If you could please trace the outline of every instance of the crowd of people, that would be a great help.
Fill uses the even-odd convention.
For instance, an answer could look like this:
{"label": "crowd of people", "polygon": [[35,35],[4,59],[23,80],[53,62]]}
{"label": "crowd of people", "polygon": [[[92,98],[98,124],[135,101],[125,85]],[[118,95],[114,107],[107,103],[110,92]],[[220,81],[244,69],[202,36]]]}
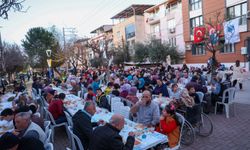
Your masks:
{"label": "crowd of people", "polygon": [[[72,117],[73,127],[73,131],[79,138],[82,142],[84,149],[95,150],[104,149],[102,150],[119,149],[132,149],[135,141],[135,134],[130,132],[125,145],[119,133],[124,127],[125,121],[123,116],[116,114],[112,116],[109,122],[105,122],[101,120],[98,122],[91,122],[91,118],[96,112],[96,106],[111,111],[111,107],[107,96],[115,96],[123,98],[129,101],[132,105],[130,111],[131,115],[130,119],[147,127],[154,127],[156,131],[168,136],[167,147],[173,147],[177,145],[179,141],[180,132],[180,123],[176,115],[176,109],[184,109],[186,112],[186,118],[191,124],[195,125],[199,120],[201,108],[201,101],[208,101],[207,106],[206,113],[209,113],[215,102],[220,101],[223,91],[230,86],[236,86],[237,82],[242,90],[242,78],[243,70],[237,60],[235,66],[228,69],[221,65],[214,73],[209,67],[203,66],[199,68],[192,67],[190,68],[185,64],[180,68],[176,68],[169,66],[160,66],[152,68],[135,67],[127,69],[115,67],[108,69],[82,69],[75,75],[69,75],[64,79],[59,78],[49,79],[44,79],[41,77],[34,76],[32,87],[36,93],[42,95],[46,102],[49,111],[52,115],[57,123],[68,122],[65,115],[64,100],[66,95],[58,92],[51,87],[54,86],[64,89],[70,89],[69,92],[82,98],[85,102],[84,108],[76,112]],[[14,90],[17,94],[13,101],[13,107],[5,109],[1,113],[1,119],[6,121],[6,126],[15,130],[11,133],[4,133],[0,139],[0,147],[4,149],[9,149],[15,147],[22,150],[26,143],[33,143],[28,146],[34,145],[37,148],[43,149],[43,145],[45,141],[44,118],[36,111],[40,110],[41,102],[29,96],[25,92],[25,87],[17,86]],[[171,99],[171,103],[162,110],[157,103],[153,101],[153,95],[157,95],[157,97],[167,97]],[[196,92],[202,92],[206,96],[201,100]],[[222,111],[223,107],[218,107],[219,111]]]}

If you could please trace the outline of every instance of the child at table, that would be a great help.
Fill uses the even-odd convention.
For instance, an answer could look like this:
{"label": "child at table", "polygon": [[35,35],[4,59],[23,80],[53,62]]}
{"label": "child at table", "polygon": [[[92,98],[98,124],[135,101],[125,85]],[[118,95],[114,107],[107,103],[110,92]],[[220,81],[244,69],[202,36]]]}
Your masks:
{"label": "child at table", "polygon": [[14,126],[13,124],[14,114],[13,110],[9,108],[7,108],[3,110],[0,115],[2,121],[1,122],[0,126],[2,126],[8,129],[12,129]]}
{"label": "child at table", "polygon": [[168,136],[168,147],[172,148],[178,145],[179,140],[180,136],[180,124],[176,115],[176,111],[175,107],[172,103],[168,105],[167,105],[163,111],[162,112],[162,116],[160,118],[160,122],[159,127],[156,128],[156,131],[166,135]]}

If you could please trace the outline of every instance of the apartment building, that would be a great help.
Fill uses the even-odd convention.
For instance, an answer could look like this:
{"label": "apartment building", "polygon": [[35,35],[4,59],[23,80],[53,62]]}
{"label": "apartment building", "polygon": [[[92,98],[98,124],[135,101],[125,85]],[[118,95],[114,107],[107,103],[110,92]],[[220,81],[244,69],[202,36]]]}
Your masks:
{"label": "apartment building", "polygon": [[112,49],[113,45],[113,34],[112,29],[113,25],[103,25],[90,32],[92,35],[88,42],[89,44],[87,53],[88,58],[88,62],[96,56],[94,55],[97,55],[93,49],[93,48],[102,53],[103,57],[103,58],[107,58],[107,53]]}
{"label": "apartment building", "polygon": [[[224,21],[228,21],[239,17],[239,23],[240,41],[233,44],[226,44],[216,53],[216,57],[218,61],[228,66],[233,64],[237,59],[241,61],[242,65],[243,63],[248,70],[249,65],[248,57],[250,54],[250,22],[247,18],[247,13],[250,9],[250,0],[183,0],[182,3],[183,25],[184,37],[186,53],[185,58],[187,64],[202,64],[207,63],[208,59],[213,55],[208,51],[206,49],[204,44],[194,44],[193,41],[194,39],[193,35],[195,27],[204,26],[206,22],[210,19],[213,21],[216,13],[220,12],[220,16]],[[219,41],[223,43],[225,41]]]}
{"label": "apartment building", "polygon": [[132,5],[120,12],[111,18],[114,22],[118,22],[114,24],[113,29],[113,42],[115,47],[124,47],[126,44],[129,48],[131,56],[132,55],[134,54],[134,48],[135,43],[144,41],[146,36],[145,34],[144,17],[144,11],[149,8],[153,6],[154,5]]}
{"label": "apartment building", "polygon": [[172,46],[176,46],[178,51],[182,53],[183,55],[185,52],[185,45],[183,35],[183,27],[182,8],[182,4],[181,0],[168,0],[160,4],[154,6],[146,10],[144,15],[145,17],[145,29],[147,40],[154,39],[159,40],[163,43],[167,43],[171,45]]}

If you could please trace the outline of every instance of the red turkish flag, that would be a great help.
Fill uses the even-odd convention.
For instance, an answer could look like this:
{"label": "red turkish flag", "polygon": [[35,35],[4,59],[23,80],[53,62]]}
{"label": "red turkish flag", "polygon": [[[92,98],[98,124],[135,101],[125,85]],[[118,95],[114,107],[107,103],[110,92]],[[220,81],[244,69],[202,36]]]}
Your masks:
{"label": "red turkish flag", "polygon": [[194,43],[199,43],[203,41],[204,39],[205,33],[205,29],[206,31],[205,27],[195,27],[194,30]]}

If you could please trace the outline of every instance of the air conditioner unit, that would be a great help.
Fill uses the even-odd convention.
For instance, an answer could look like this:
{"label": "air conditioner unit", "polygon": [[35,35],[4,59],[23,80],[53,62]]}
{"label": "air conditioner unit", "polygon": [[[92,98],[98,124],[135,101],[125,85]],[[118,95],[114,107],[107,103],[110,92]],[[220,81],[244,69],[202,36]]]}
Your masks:
{"label": "air conditioner unit", "polygon": [[175,28],[173,28],[169,29],[169,31],[170,33],[174,33],[175,32]]}
{"label": "air conditioner unit", "polygon": [[250,10],[248,10],[247,15],[246,17],[248,17],[246,18],[250,20]]}
{"label": "air conditioner unit", "polygon": [[247,47],[241,47],[241,53],[242,55],[246,55],[247,53]]}
{"label": "air conditioner unit", "polygon": [[185,47],[186,51],[188,51],[192,49],[192,45],[190,44],[186,44]]}

